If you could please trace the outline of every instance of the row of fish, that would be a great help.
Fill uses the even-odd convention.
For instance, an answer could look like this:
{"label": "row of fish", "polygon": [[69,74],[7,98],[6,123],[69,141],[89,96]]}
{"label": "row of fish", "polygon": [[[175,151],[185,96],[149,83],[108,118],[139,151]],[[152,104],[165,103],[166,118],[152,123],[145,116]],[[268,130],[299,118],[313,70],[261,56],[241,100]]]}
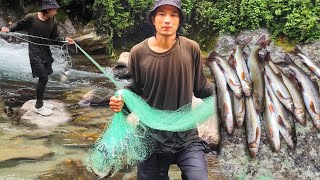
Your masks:
{"label": "row of fish", "polygon": [[[304,126],[306,125],[306,112],[308,112],[312,120],[315,127],[320,131],[320,99],[319,92],[308,75],[298,66],[291,60],[290,56],[286,52],[283,61],[276,63],[272,61],[270,54],[265,48],[271,43],[263,35],[256,43],[249,56],[245,56],[244,49],[251,39],[240,41],[238,40],[233,52],[227,61],[217,53],[212,51],[207,58],[204,58],[204,64],[211,70],[216,87],[217,101],[215,102],[218,108],[219,113],[219,117],[228,134],[232,134],[235,126],[240,127],[245,123],[246,133],[249,152],[251,157],[255,157],[258,152],[261,134],[261,121],[265,126],[268,139],[274,151],[279,151],[280,147],[280,133],[289,147],[294,148],[296,141],[295,122],[291,121],[288,117],[291,113],[299,123]],[[303,63],[316,75],[320,77],[320,68],[303,53],[297,47],[293,53],[301,58]]]}

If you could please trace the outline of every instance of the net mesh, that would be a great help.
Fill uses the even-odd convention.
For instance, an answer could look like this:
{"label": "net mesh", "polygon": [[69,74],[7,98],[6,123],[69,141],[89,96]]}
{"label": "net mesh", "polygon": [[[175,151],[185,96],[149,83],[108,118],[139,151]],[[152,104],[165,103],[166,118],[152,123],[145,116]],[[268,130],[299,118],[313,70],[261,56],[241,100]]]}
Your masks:
{"label": "net mesh", "polygon": [[141,161],[147,159],[153,150],[154,146],[154,140],[152,137],[152,129],[163,130],[175,132],[184,131],[195,128],[200,124],[206,121],[209,117],[213,115],[213,96],[202,100],[204,101],[193,107],[191,103],[184,106],[175,111],[167,110],[159,110],[151,107],[140,97],[130,91],[125,89],[121,89],[116,92],[116,95],[121,95],[126,105],[130,111],[131,115],[126,111],[122,111],[114,114],[112,122],[110,126],[96,142],[93,147],[89,150],[86,162],[87,166],[99,176],[103,177],[119,171],[128,165],[135,165]]}

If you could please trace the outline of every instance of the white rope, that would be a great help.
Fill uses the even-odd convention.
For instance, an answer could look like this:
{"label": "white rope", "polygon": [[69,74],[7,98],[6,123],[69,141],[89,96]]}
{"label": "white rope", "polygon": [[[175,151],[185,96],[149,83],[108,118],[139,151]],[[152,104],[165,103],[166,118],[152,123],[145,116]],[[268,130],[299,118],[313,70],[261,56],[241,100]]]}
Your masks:
{"label": "white rope", "polygon": [[[46,38],[32,35],[15,32],[10,32],[6,33],[0,32],[1,35],[12,36],[23,41],[40,46],[47,46],[52,47],[59,48],[61,52],[59,58],[59,59],[63,59],[65,60],[61,62],[57,61],[62,64],[63,63],[66,61],[68,66],[71,67],[72,67],[72,58],[69,53],[68,48],[68,46],[67,41],[63,41]],[[20,36],[30,37],[40,39],[57,42],[61,42],[65,44],[62,45],[57,45],[47,44],[37,43],[21,37]],[[66,52],[63,51],[64,47],[66,47]],[[76,50],[77,52],[77,49]]]}

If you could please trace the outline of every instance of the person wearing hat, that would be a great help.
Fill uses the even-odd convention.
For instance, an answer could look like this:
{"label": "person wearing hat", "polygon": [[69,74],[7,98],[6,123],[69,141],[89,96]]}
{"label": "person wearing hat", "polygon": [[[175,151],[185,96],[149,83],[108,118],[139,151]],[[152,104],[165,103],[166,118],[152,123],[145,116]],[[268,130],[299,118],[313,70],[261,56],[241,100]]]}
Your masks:
{"label": "person wearing hat", "polygon": [[[181,9],[181,4],[180,0],[157,0],[152,9],[146,16],[147,22],[153,26],[155,32],[153,36],[132,47],[129,59],[129,73],[132,78],[132,83],[126,87],[139,95],[152,107],[163,110],[176,110],[182,106],[191,103],[193,94],[199,98],[205,98],[213,95],[213,84],[208,81],[204,75],[199,45],[194,41],[177,34],[178,28],[184,25],[186,18],[184,13]],[[211,151],[206,143],[200,139],[196,128],[182,132],[173,132],[153,130],[153,135],[156,141],[156,147],[154,151],[148,159],[138,164],[137,180],[162,180],[169,179],[168,175],[168,171],[171,164],[177,164],[182,173],[181,176],[183,180],[204,180],[208,179],[207,163],[205,154]],[[122,98],[114,96],[110,98],[110,108],[115,112],[121,111],[125,103]]]}
{"label": "person wearing hat", "polygon": [[55,44],[59,44],[63,41],[65,41],[69,44],[75,44],[74,40],[68,37],[64,38],[60,37],[57,30],[57,22],[55,16],[57,13],[57,9],[60,8],[56,0],[43,0],[41,10],[40,12],[31,13],[26,15],[25,17],[11,25],[10,28],[2,27],[0,31],[5,32],[25,31],[33,37],[29,37],[29,55],[30,63],[32,71],[33,78],[39,78],[36,90],[36,102],[33,111],[44,116],[48,116],[53,113],[52,109],[53,109],[52,105],[44,103],[43,101],[46,85],[48,81],[48,75],[53,74],[52,66],[53,60],[49,45]]}

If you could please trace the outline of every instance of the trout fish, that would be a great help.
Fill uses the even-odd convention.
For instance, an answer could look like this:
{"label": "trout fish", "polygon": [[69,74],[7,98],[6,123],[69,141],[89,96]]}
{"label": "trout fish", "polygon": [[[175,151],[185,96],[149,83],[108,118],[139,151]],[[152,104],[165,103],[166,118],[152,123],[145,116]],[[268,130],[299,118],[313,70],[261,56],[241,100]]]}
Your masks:
{"label": "trout fish", "polygon": [[227,61],[228,60],[223,59],[219,54],[214,51],[212,51],[208,57],[208,59],[209,59],[216,62],[219,66],[220,68],[223,72],[225,79],[231,89],[238,98],[241,98],[243,94],[242,87],[239,79],[235,71],[234,70]]}
{"label": "trout fish", "polygon": [[237,44],[232,55],[230,56],[229,61],[229,62],[236,71],[237,74],[240,80],[244,94],[247,96],[251,96],[252,92],[252,84],[251,82],[249,73],[245,58],[244,57],[244,47],[251,41],[251,37],[250,39],[248,39],[244,42],[237,40]]}
{"label": "trout fish", "polygon": [[275,107],[273,102],[271,98],[271,93],[273,93],[271,89],[271,87],[269,87],[268,83],[266,83],[265,88],[265,98],[266,96],[265,105],[265,109],[263,113],[264,116],[263,117],[265,125],[267,136],[268,139],[274,151],[276,151],[276,152],[280,150],[280,142],[279,125],[277,121],[277,115]]}
{"label": "trout fish", "polygon": [[317,89],[308,75],[305,74],[298,66],[294,64],[289,55],[286,52],[285,57],[285,61],[284,63],[280,63],[279,65],[284,66],[290,69],[290,75],[294,77],[298,82],[299,87],[303,97],[304,103],[306,107],[308,112],[310,115],[313,121],[315,127],[319,130],[320,130],[320,97],[319,93]]}
{"label": "trout fish", "polygon": [[227,83],[224,77],[223,71],[216,61],[212,61],[208,58],[204,58],[204,64],[209,67],[214,77],[216,84],[217,89],[218,105],[219,110],[221,118],[222,121],[226,129],[228,134],[232,134],[234,129],[232,106],[231,97],[229,92]]}
{"label": "trout fish", "polygon": [[248,147],[250,156],[253,158],[257,155],[259,147],[261,134],[260,114],[255,108],[254,106],[253,99],[251,96],[245,98],[246,110],[246,131]]}
{"label": "trout fish", "polygon": [[295,117],[301,125],[305,126],[306,124],[306,110],[301,92],[299,90],[296,84],[294,83],[295,81],[294,77],[289,77],[278,67],[271,61],[269,61],[269,64],[270,66],[274,71],[282,80],[287,88],[289,92],[292,97],[293,102],[294,106],[294,111],[293,113]]}
{"label": "trout fish", "polygon": [[[272,69],[269,64],[270,63],[265,63],[265,75],[268,77],[266,78],[267,82],[265,83],[269,83],[273,91],[278,98],[281,102],[289,111],[294,113],[294,106],[292,98],[287,88],[283,82],[280,78]],[[265,58],[267,62],[268,61],[272,61],[270,56],[269,52],[268,52]]]}
{"label": "trout fish", "polygon": [[260,62],[259,61],[259,52],[262,48],[266,48],[266,47],[270,42],[271,41],[267,40],[265,36],[262,36],[257,42],[254,47],[248,59],[248,67],[250,74],[251,81],[253,86],[253,90],[252,94],[255,107],[259,112],[263,112],[265,103],[264,102],[265,98],[264,97],[264,87],[263,68]]}
{"label": "trout fish", "polygon": [[297,47],[296,46],[293,52],[293,54],[294,54],[300,57],[301,61],[315,74],[319,77],[320,77],[320,67],[318,66],[305,54]]}
{"label": "trout fish", "polygon": [[271,90],[270,84],[268,84],[269,88],[269,94],[273,103],[274,107],[276,110],[276,116],[279,129],[280,132],[285,141],[290,148],[294,148],[295,142],[295,136],[296,138],[294,124],[289,121],[288,114],[286,109],[272,90]]}

